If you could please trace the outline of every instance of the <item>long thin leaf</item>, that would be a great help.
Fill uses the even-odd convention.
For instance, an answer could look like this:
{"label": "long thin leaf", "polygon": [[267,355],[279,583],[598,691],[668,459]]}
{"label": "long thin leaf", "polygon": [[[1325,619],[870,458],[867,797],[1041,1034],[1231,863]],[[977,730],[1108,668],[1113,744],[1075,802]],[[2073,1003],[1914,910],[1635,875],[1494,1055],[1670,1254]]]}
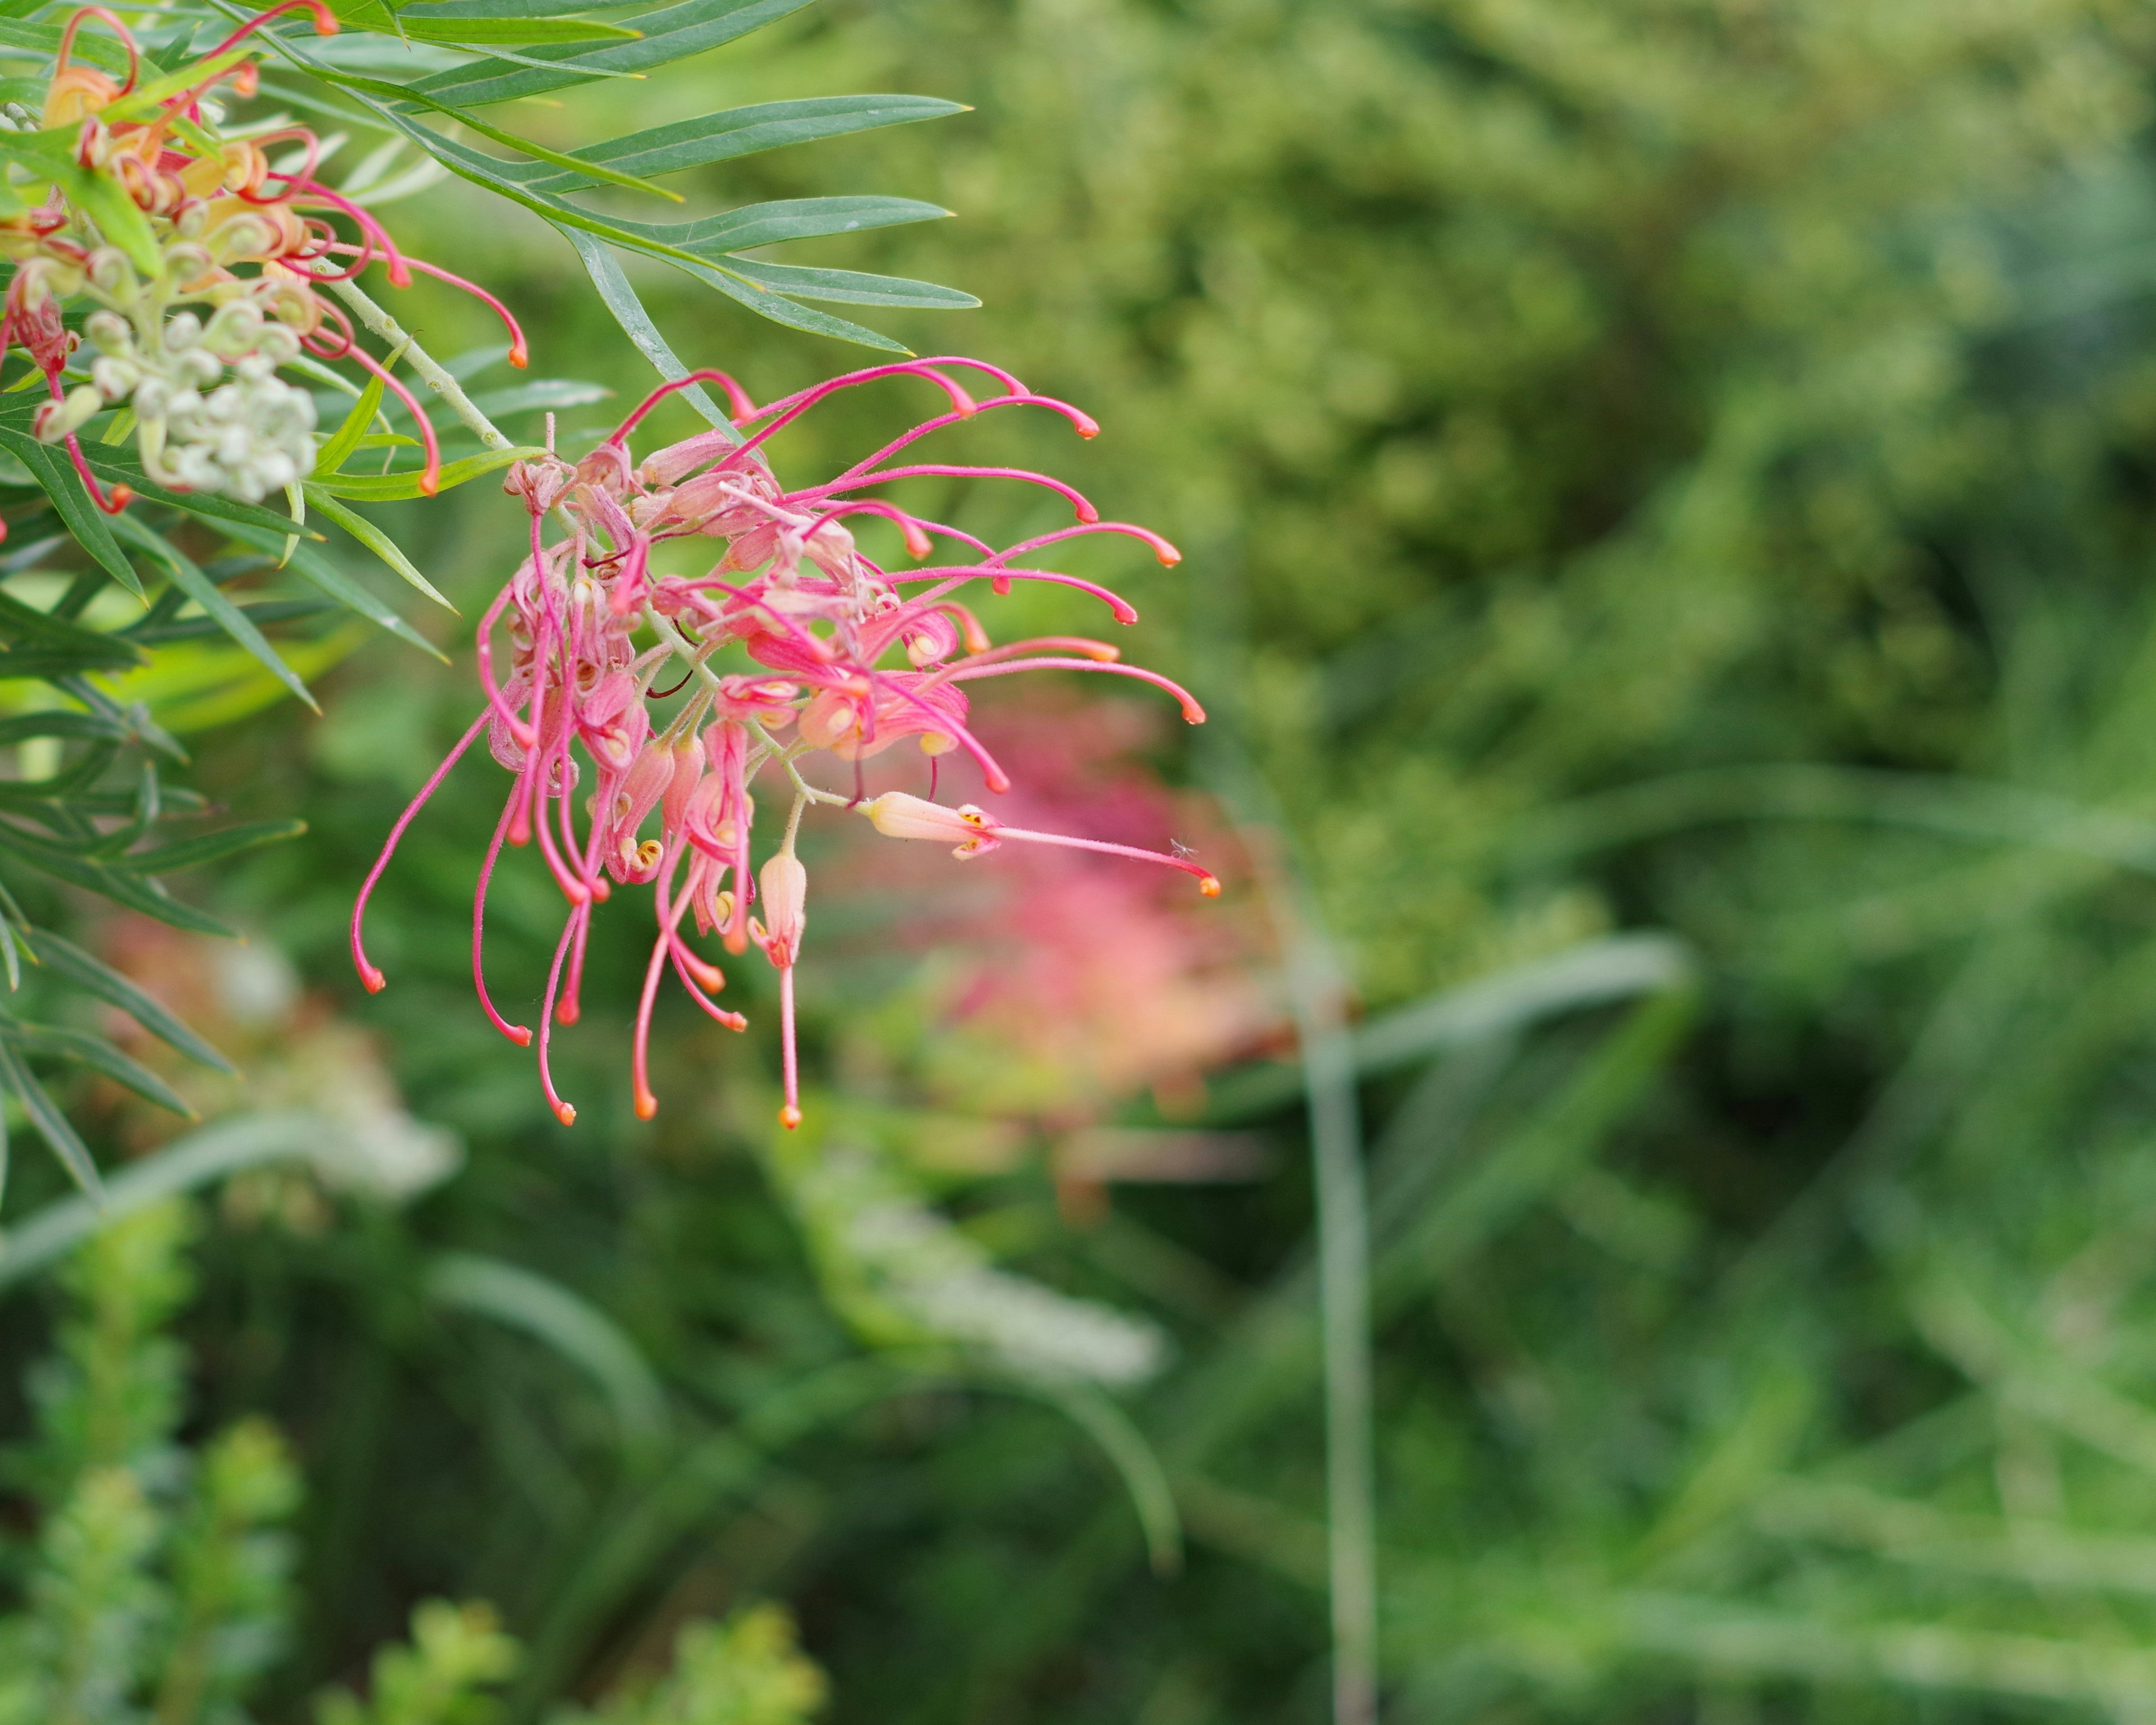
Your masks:
{"label": "long thin leaf", "polygon": [[85,1194],[95,1204],[103,1201],[103,1183],[93,1157],[59,1109],[30,1072],[8,1038],[0,1038],[0,1083],[15,1094],[35,1127]]}
{"label": "long thin leaf", "polygon": [[114,578],[139,600],[144,597],[142,584],[121,550],[106,517],[92,502],[76,473],[33,437],[8,427],[0,425],[0,448],[15,455],[33,475],[77,542]]}
{"label": "long thin leaf", "polygon": [[388,533],[343,505],[334,495],[311,481],[305,489],[313,507],[351,534],[408,583],[444,608],[455,612],[456,608],[415,567]]}
{"label": "long thin leaf", "polygon": [[[671,350],[606,245],[589,234],[572,228],[557,228],[575,249],[603,304],[632,342],[665,379],[675,382],[690,375],[691,371]],[[701,385],[693,385],[678,393],[716,428],[732,432],[736,429]]]}
{"label": "long thin leaf", "polygon": [[247,824],[116,856],[110,860],[114,868],[145,875],[180,871],[219,861],[271,843],[280,842],[302,834],[308,829],[305,820],[290,818]]}
{"label": "long thin leaf", "polygon": [[[308,483],[310,498],[328,495],[369,501],[404,501],[422,496],[418,471],[381,475],[342,474]],[[490,450],[444,465],[439,470],[438,493],[497,470],[516,461],[532,459],[547,454],[540,446],[518,446],[506,449]]]}
{"label": "long thin leaf", "polygon": [[286,665],[255,625],[192,561],[156,531],[130,515],[118,518],[123,531],[165,568],[167,577],[223,627],[226,632],[286,688],[314,711],[321,711],[303,682]]}
{"label": "long thin leaf", "polygon": [[687,223],[664,225],[622,223],[628,232],[663,246],[675,247],[708,260],[757,247],[949,218],[952,211],[920,200],[877,195],[852,195],[774,201],[752,205]]}
{"label": "long thin leaf", "polygon": [[427,1292],[439,1303],[476,1313],[521,1331],[552,1348],[592,1377],[611,1403],[625,1445],[633,1450],[647,1448],[665,1437],[668,1424],[666,1401],[659,1380],[635,1344],[605,1312],[557,1281],[502,1260],[467,1253],[450,1253],[435,1260],[426,1278]]}
{"label": "long thin leaf", "polygon": [[802,267],[737,258],[730,259],[729,268],[754,283],[797,299],[860,305],[905,306],[932,310],[977,309],[982,302],[974,295],[935,284],[848,270]]}
{"label": "long thin leaf", "polygon": [[372,374],[365,388],[338,428],[317,450],[313,473],[316,478],[326,477],[337,472],[365,438],[379,410],[387,388],[383,376]]}
{"label": "long thin leaf", "polygon": [[27,1054],[68,1060],[89,1066],[151,1101],[189,1118],[197,1117],[195,1111],[162,1078],[105,1040],[71,1029],[30,1024],[0,1017],[0,1037]]}
{"label": "long thin leaf", "polygon": [[547,70],[529,65],[512,69],[483,63],[430,74],[413,85],[413,94],[461,107],[481,105],[561,90],[607,72],[646,72],[730,42],[800,9],[808,0],[687,0],[641,17],[642,40],[591,49],[540,50],[530,59],[552,64]]}
{"label": "long thin leaf", "polygon": [[[960,104],[921,96],[871,95],[762,104],[730,110],[637,132],[569,153],[574,162],[603,165],[645,177],[672,173],[802,142],[970,111]],[[546,174],[535,171],[526,182],[535,188],[559,193],[582,189],[593,182],[580,173]]]}
{"label": "long thin leaf", "polygon": [[[286,566],[341,605],[444,663],[446,656],[383,600],[346,573],[310,545],[295,548]],[[233,529],[234,536],[254,543],[254,529]],[[316,497],[315,506],[328,514],[325,498]],[[274,549],[274,546],[258,543],[258,548]]]}
{"label": "long thin leaf", "polygon": [[45,930],[32,928],[25,931],[25,942],[36,959],[56,973],[128,1014],[149,1032],[198,1063],[226,1074],[237,1074],[231,1061],[126,976],[59,936]]}
{"label": "long thin leaf", "polygon": [[771,321],[792,327],[889,352],[911,357],[912,350],[898,341],[865,327],[799,305],[778,294],[752,287],[729,273],[699,261],[668,254],[664,259],[676,269],[745,305]]}

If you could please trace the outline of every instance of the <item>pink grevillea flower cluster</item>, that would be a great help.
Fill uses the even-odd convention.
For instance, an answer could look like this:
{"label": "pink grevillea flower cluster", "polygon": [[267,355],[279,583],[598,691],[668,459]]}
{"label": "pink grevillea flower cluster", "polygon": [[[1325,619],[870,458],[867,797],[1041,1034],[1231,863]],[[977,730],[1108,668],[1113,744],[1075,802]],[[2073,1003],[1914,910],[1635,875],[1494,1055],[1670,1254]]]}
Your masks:
{"label": "pink grevillea flower cluster", "polygon": [[[407,826],[480,734],[514,780],[480,871],[474,906],[472,963],[480,1004],[495,1029],[522,1046],[534,1036],[497,1012],[485,983],[482,949],[488,884],[505,845],[534,845],[569,908],[544,990],[537,1042],[541,1083],[558,1118],[573,1121],[548,1067],[553,1025],[573,1023],[593,910],[619,885],[654,886],[656,926],[634,1040],[634,1106],[641,1117],[655,1112],[646,1060],[654,1000],[667,969],[709,1016],[734,1029],[747,1020],[716,1004],[725,974],[686,931],[737,956],[753,944],[778,972],[787,1127],[800,1122],[793,981],[806,926],[808,876],[796,850],[803,812],[818,804],[855,811],[886,836],[938,842],[971,859],[1014,842],[1070,847],[1158,864],[1193,875],[1209,897],[1219,882],[1190,857],[1010,825],[979,806],[935,802],[935,762],[955,750],[971,757],[992,793],[1009,788],[1009,777],[968,726],[968,684],[1036,669],[1116,673],[1166,690],[1194,724],[1205,716],[1188,692],[1093,638],[1052,636],[995,646],[962,596],[980,583],[1003,594],[1017,581],[1054,583],[1089,593],[1126,624],[1137,614],[1111,590],[1029,560],[1073,536],[1112,532],[1140,540],[1169,565],[1179,553],[1148,529],[1107,521],[1067,484],[1036,472],[915,459],[921,439],[988,409],[1027,406],[1060,415],[1087,438],[1099,429],[1087,415],[979,361],[944,357],[865,368],[758,408],[726,374],[706,371],[661,388],[576,466],[554,457],[512,466],[504,485],[529,511],[531,551],[482,619],[476,658],[486,705],[395,825],[352,910],[353,962],[370,990],[384,985],[361,941],[365,905]],[[762,452],[769,437],[842,388],[901,376],[929,381],[947,398],[941,411],[827,481],[788,490]],[[921,475],[1008,479],[1046,488],[1070,504],[1077,522],[1002,549],[866,493],[885,483]],[[746,436],[708,430],[634,460],[629,436],[665,394],[698,381],[721,386]],[[907,737],[931,760],[930,797],[868,788],[864,762]],[[848,521],[873,515],[893,522],[916,560],[954,547],[956,558],[901,572],[883,569],[858,548]],[[654,572],[651,552],[660,542],[700,538],[720,542],[708,572],[689,578]],[[757,867],[752,843],[757,790],[767,785],[791,800],[775,846]],[[837,760],[844,789],[819,786],[804,771],[818,756]],[[690,696],[660,729],[649,704],[692,685]],[[958,380],[962,370],[999,390],[978,400]],[[687,670],[666,690],[654,685],[675,660]]]}

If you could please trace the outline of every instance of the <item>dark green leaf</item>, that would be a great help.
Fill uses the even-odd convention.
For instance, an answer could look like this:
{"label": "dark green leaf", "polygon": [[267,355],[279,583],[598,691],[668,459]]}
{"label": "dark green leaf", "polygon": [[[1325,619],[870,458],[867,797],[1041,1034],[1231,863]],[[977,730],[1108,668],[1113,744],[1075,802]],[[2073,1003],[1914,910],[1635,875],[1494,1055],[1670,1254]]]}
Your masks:
{"label": "dark green leaf", "polygon": [[0,424],[0,448],[15,455],[31,472],[77,542],[109,573],[138,599],[144,596],[141,583],[121,548],[106,517],[92,501],[71,466],[28,434]]}
{"label": "dark green leaf", "polygon": [[148,1101],[192,1119],[196,1112],[164,1080],[103,1039],[70,1029],[27,1024],[0,1016],[0,1038],[26,1054],[68,1060],[88,1065]]}
{"label": "dark green leaf", "polygon": [[118,518],[122,532],[164,567],[169,578],[283,685],[311,708],[320,711],[301,680],[288,667],[253,622],[197,566],[162,536],[130,515]]}
{"label": "dark green leaf", "polygon": [[74,1180],[94,1201],[101,1200],[103,1187],[94,1158],[62,1114],[25,1065],[9,1040],[0,1037],[0,1082],[18,1096],[32,1122]]}
{"label": "dark green leaf", "polygon": [[26,932],[25,941],[32,953],[53,972],[127,1014],[145,1029],[201,1065],[232,1075],[238,1069],[224,1056],[127,978],[56,934],[34,928]]}
{"label": "dark green leaf", "polygon": [[113,868],[146,875],[179,871],[198,867],[271,844],[299,836],[307,829],[305,820],[285,819],[248,824],[120,855],[110,860]]}

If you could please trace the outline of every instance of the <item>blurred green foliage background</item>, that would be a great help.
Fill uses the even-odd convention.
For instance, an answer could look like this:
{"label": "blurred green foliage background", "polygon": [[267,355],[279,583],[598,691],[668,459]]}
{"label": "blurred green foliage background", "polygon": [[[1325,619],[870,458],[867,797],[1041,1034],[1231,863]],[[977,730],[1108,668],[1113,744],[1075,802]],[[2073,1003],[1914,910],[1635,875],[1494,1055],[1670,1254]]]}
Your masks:
{"label": "blurred green foliage background", "polygon": [[[1254,771],[1354,982],[1372,1187],[1383,1717],[1408,1722],[2156,1718],[2156,172],[2148,132],[2156,18],[2099,0],[840,0],[662,76],[517,105],[516,126],[562,147],[721,104],[881,88],[963,100],[972,114],[711,171],[703,203],[861,189],[940,200],[959,220],[819,245],[816,261],[956,282],[984,309],[882,322],[921,351],[978,353],[1096,414],[1097,443],[1006,424],[998,442],[1183,545],[1178,569],[1100,561],[1146,614],[1129,654],[1194,682],[1224,742],[1150,729],[1116,696],[1089,769],[1134,750],[1163,805],[1238,854],[1206,790]],[[136,956],[252,1055],[253,1104],[330,1098],[461,1135],[461,1171],[402,1204],[259,1172],[226,1185],[193,1249],[201,1290],[180,1321],[202,1430],[268,1414],[299,1464],[297,1621],[262,1717],[295,1717],[429,1596],[489,1600],[526,1650],[511,1718],[658,1670],[681,1621],[780,1598],[831,1682],[831,1719],[1184,1725],[1313,1718],[1327,1705],[1323,1495],[1308,1164],[1283,990],[1256,873],[1241,866],[1213,934],[1126,906],[1160,968],[1100,922],[1056,936],[1128,967],[1051,1060],[1019,1022],[963,1019],[913,892],[991,891],[827,853],[839,879],[802,973],[816,1100],[802,1144],[772,1142],[773,1045],[662,1014],[659,1118],[634,1121],[624,1071],[638,942],[596,937],[583,1019],[560,1055],[583,1117],[566,1132],[468,999],[468,892],[495,792],[476,763],[414,832],[373,913],[390,990],[366,999],[342,958],[343,916],[380,834],[476,706],[470,675],[384,642],[345,662],[319,723],[287,707],[199,737],[198,784],[243,814],[305,814],[314,829],[212,887],[271,969],[218,995],[202,948]],[[616,392],[560,416],[573,452],[647,377],[554,234],[448,184],[398,208],[401,234],[502,293],[533,327],[536,369]],[[850,362],[844,351],[631,270],[677,352],[774,396]],[[469,619],[518,555],[521,517],[479,485],[393,521]],[[824,471],[896,429],[892,401],[865,393],[787,434],[782,467]],[[578,1347],[475,1263],[541,1276],[618,1325],[631,1363]],[[510,880],[497,896],[501,965],[536,985],[553,931],[542,883]],[[1113,1051],[1117,1017],[1182,988],[1177,1009],[1228,1028],[1147,1060]],[[408,321],[439,353],[493,340],[475,315],[419,287]],[[20,1363],[48,1347],[40,1296],[0,1318]],[[923,492],[965,521],[1024,526],[1007,499]],[[1056,626],[1091,620],[1051,598],[998,614]],[[1116,1368],[1028,1376],[1057,1349]],[[1153,1486],[1157,1466],[1181,1516],[1180,1568]],[[133,1117],[84,1092],[120,1141]]]}

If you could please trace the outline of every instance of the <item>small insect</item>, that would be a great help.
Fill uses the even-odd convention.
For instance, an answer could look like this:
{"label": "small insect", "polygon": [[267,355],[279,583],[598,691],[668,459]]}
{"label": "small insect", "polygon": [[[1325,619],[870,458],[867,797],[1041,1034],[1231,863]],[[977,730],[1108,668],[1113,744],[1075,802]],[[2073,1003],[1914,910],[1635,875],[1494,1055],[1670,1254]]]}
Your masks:
{"label": "small insect", "polygon": [[1178,858],[1187,860],[1193,858],[1196,854],[1195,849],[1178,840],[1171,839],[1170,846],[1172,853]]}

